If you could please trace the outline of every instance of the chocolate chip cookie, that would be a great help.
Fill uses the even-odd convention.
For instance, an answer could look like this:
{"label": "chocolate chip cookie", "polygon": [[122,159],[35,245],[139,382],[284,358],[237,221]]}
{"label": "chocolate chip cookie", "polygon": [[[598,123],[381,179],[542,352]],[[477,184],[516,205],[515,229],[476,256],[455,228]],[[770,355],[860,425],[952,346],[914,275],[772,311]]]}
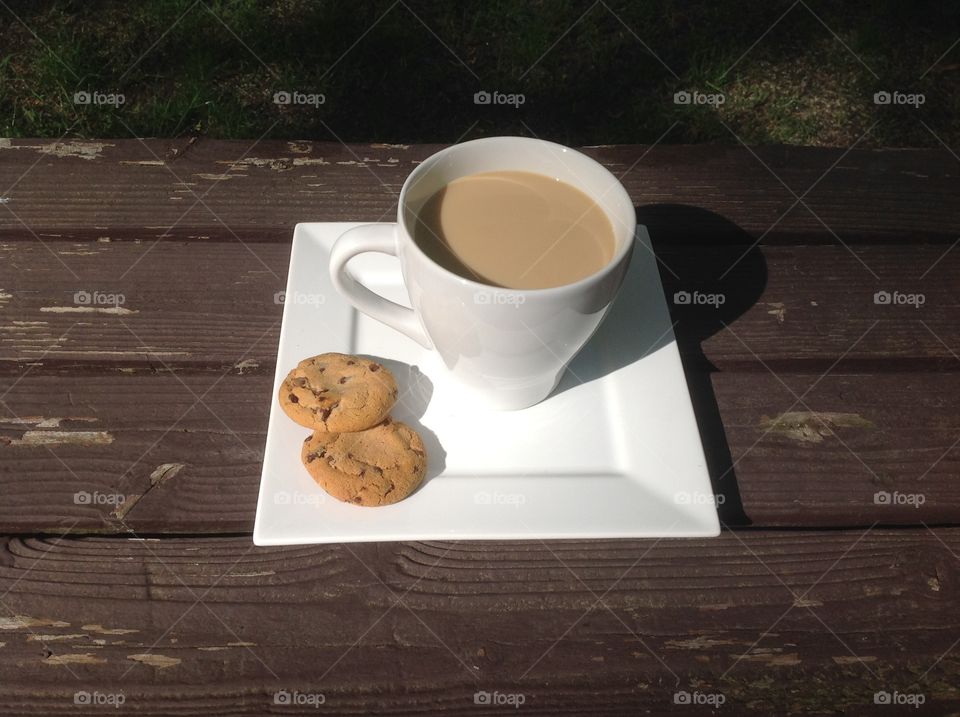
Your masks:
{"label": "chocolate chip cookie", "polygon": [[385,418],[396,401],[398,393],[396,380],[389,370],[379,363],[361,357],[335,353],[327,353],[302,360],[287,376],[281,385],[279,393],[280,404],[288,416],[300,425],[316,430],[335,433],[361,431],[377,424]]}
{"label": "chocolate chip cookie", "polygon": [[304,441],[301,455],[303,463],[314,480],[331,495],[339,500],[362,506],[381,506],[398,502],[412,493],[422,481],[426,470],[427,460],[423,443],[420,436],[406,424],[388,418],[374,427],[364,431],[348,433],[331,433],[316,431]]}

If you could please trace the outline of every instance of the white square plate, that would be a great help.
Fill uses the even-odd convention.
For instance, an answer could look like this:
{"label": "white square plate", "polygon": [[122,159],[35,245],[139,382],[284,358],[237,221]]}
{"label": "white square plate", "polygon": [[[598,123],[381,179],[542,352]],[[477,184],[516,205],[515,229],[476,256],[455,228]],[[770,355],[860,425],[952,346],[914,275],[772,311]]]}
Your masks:
{"label": "white square plate", "polygon": [[[516,412],[481,411],[458,401],[437,356],[401,334],[354,310],[333,288],[326,269],[331,245],[352,223],[308,223],[295,228],[253,540],[258,545],[438,539],[514,539],[715,536],[720,530],[700,437],[655,260],[645,228],[638,228],[637,245],[621,293],[600,329],[573,362],[555,392],[541,404]],[[275,399],[281,380],[303,358],[325,352],[363,353],[383,361],[396,374],[402,398],[391,415],[417,429],[424,439],[429,459],[426,480],[413,495],[394,505],[370,509],[336,501],[316,485],[300,462],[301,443],[310,432],[287,418]],[[363,282],[382,295],[409,306],[396,258],[368,253],[351,261],[351,268]]]}

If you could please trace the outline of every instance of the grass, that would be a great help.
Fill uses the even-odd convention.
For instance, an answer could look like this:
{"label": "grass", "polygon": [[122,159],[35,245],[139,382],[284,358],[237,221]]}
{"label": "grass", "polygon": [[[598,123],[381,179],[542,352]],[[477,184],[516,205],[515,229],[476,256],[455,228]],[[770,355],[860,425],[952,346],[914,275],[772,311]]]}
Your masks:
{"label": "grass", "polygon": [[[495,134],[534,134],[570,144],[696,142],[849,146],[869,130],[861,146],[960,146],[960,44],[956,45],[960,5],[942,0],[847,2],[757,3],[740,0],[693,5],[687,2],[538,0],[419,0],[356,2],[292,0],[177,0],[101,1],[10,0],[0,10],[0,135],[22,137],[206,136],[224,138],[340,139],[344,141],[441,142]],[[878,90],[925,94],[923,106],[881,106],[872,100]],[[478,90],[524,94],[520,107],[473,104]],[[676,105],[673,93],[684,90],[723,94],[719,106]],[[76,91],[124,94],[121,107],[74,104]],[[324,95],[323,105],[276,105],[273,94],[282,90]]]}

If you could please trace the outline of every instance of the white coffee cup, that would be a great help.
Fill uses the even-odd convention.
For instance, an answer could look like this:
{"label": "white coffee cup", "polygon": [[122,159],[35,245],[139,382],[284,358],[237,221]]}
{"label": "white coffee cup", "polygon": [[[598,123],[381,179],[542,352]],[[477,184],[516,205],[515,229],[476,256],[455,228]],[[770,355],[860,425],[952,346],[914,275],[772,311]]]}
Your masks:
{"label": "white coffee cup", "polygon": [[[345,231],[332,248],[329,269],[333,284],[357,309],[403,333],[429,349],[436,350],[460,387],[481,406],[498,409],[521,409],[543,401],[557,385],[567,365],[596,330],[617,294],[632,255],[636,223],[632,200],[615,176],[594,160],[570,148],[542,140],[519,137],[492,137],[450,146],[426,159],[408,176],[399,196],[397,223],[365,224]],[[611,261],[598,272],[571,284],[551,288],[525,290],[503,289],[468,279],[443,268],[426,255],[411,237],[417,213],[434,193],[455,179],[474,173],[509,170],[534,172],[552,177],[581,189],[607,213],[614,231],[616,246]],[[412,309],[384,299],[357,281],[346,266],[350,258],[365,251],[397,255]]]}

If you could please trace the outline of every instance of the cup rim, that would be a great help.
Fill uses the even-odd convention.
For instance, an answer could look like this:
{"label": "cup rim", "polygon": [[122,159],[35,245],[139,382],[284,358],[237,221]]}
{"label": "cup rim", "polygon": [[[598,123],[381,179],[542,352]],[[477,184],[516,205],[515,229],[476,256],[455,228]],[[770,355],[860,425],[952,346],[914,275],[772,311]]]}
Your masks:
{"label": "cup rim", "polygon": [[608,262],[595,272],[573,282],[553,287],[526,289],[516,289],[488,284],[464,277],[449,270],[438,263],[423,251],[413,238],[406,225],[404,214],[405,199],[409,187],[436,162],[442,160],[445,156],[468,146],[496,143],[507,141],[535,144],[541,147],[551,147],[564,152],[572,152],[584,161],[596,167],[611,180],[611,191],[618,193],[632,207],[632,201],[619,179],[600,163],[578,150],[550,141],[531,137],[503,135],[481,138],[451,145],[431,155],[417,166],[408,176],[401,188],[398,203],[397,223],[408,239],[407,244],[434,269],[456,280],[463,286],[489,291],[509,292],[526,296],[546,296],[575,290],[597,282],[616,269],[632,250],[636,235],[636,216],[631,217],[632,230],[629,237],[617,248]]}

